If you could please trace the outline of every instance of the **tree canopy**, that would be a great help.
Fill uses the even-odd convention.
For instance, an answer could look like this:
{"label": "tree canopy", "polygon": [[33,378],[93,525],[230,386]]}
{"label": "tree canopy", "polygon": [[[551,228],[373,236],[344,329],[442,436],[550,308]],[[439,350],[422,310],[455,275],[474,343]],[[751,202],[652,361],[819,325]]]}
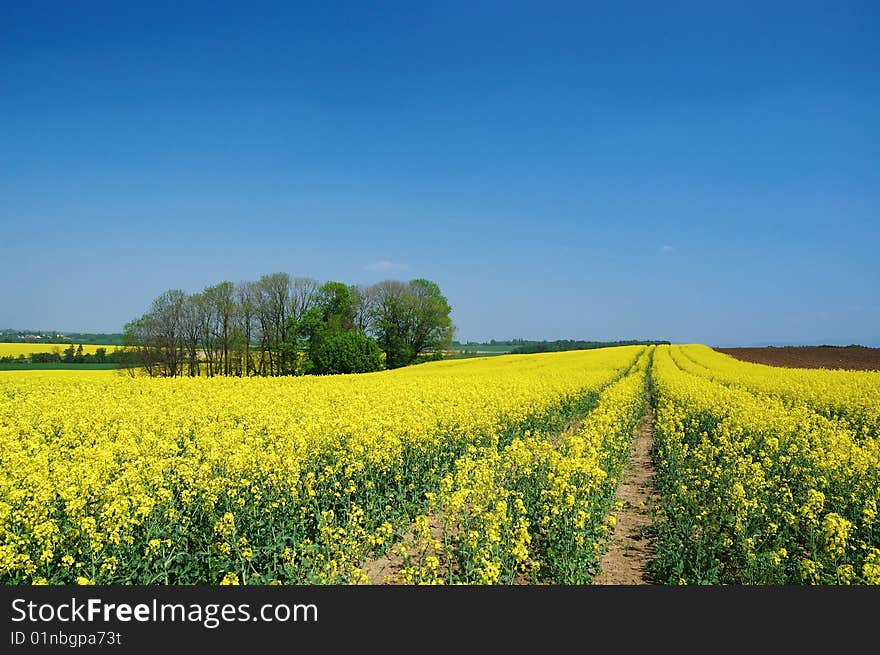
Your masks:
{"label": "tree canopy", "polygon": [[224,281],[193,294],[171,289],[158,297],[144,315],[126,324],[123,338],[128,360],[136,362],[151,375],[163,376],[266,375],[294,375],[311,373],[360,372],[408,365],[443,352],[450,347],[454,328],[450,319],[451,307],[437,284],[424,278],[408,281],[388,280],[364,287],[336,281],[321,283],[309,277],[292,278],[285,272],[263,275],[259,280],[236,283]]}
{"label": "tree canopy", "polygon": [[386,367],[393,368],[410,364],[426,353],[444,350],[450,348],[454,330],[450,317],[451,307],[437,284],[425,279],[416,279],[407,283],[391,280],[383,281],[371,288],[376,297],[371,312],[371,329],[386,356]]}

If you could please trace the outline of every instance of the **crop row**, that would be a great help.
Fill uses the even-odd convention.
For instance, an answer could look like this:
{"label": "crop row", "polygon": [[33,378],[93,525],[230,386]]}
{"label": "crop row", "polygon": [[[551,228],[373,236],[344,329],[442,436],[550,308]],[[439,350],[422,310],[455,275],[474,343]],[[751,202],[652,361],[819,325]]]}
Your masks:
{"label": "crop row", "polygon": [[154,379],[74,373],[63,376],[36,374],[0,374],[0,580],[4,584],[94,582],[106,584],[271,583],[362,582],[364,561],[387,550],[442,493],[463,457],[495,448],[500,452],[527,435],[556,433],[594,408],[602,391],[629,371],[645,349],[629,348],[441,362],[367,375],[272,379]]}
{"label": "crop row", "polygon": [[[871,382],[860,386],[848,376],[826,371],[810,372],[776,370],[776,380],[763,367],[737,364],[728,358],[710,356],[700,346],[666,347],[656,349],[652,377],[657,405],[656,422],[658,481],[660,501],[657,518],[657,558],[653,565],[660,580],[669,583],[797,584],[880,583],[880,532],[877,528],[877,505],[880,500],[880,447],[874,426],[874,409],[863,397],[873,397],[877,376],[864,378]],[[796,379],[826,379],[827,398],[806,383],[796,384]]]}
{"label": "crop row", "polygon": [[543,430],[528,431],[507,443],[470,448],[443,477],[439,494],[431,494],[429,512],[417,518],[412,539],[403,545],[401,553],[409,565],[402,570],[402,581],[425,583],[448,582],[487,584],[525,582],[544,582],[566,584],[587,584],[596,573],[617,486],[636,424],[644,414],[646,377],[653,349],[646,349],[626,375],[602,391],[594,411],[562,433]]}

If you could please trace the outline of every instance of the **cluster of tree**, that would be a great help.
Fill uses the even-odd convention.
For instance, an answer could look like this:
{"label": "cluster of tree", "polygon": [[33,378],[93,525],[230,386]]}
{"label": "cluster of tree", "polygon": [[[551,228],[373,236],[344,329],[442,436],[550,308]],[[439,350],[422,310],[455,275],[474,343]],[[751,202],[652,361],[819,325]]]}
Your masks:
{"label": "cluster of tree", "polygon": [[24,355],[0,357],[0,364],[24,364],[47,363],[80,364],[94,364],[117,363],[122,361],[121,352],[117,350],[108,353],[106,348],[100,347],[96,349],[95,353],[84,354],[82,344],[75,346],[71,344],[63,352],[57,348],[50,352],[37,352]]}
{"label": "cluster of tree", "polygon": [[148,313],[124,326],[125,364],[143,367],[151,376],[288,375],[366,372],[409,365],[449,347],[454,329],[449,316],[451,308],[436,283],[421,278],[406,282],[387,280],[371,286],[356,286],[301,277],[292,278],[286,273],[271,273],[257,280],[235,284],[225,281],[192,295],[180,290],[169,290],[154,300]]}
{"label": "cluster of tree", "polygon": [[530,342],[512,349],[511,353],[516,354],[526,354],[546,352],[557,352],[561,351],[590,349],[619,346],[642,345],[669,345],[670,341],[648,341],[634,340],[612,341],[605,342],[599,341],[564,340]]}

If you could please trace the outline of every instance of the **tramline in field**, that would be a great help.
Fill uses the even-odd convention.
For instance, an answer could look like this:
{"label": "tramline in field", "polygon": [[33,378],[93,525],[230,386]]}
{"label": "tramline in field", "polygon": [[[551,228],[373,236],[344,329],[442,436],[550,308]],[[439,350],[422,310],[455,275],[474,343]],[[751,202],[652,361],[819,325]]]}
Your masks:
{"label": "tramline in field", "polygon": [[[447,361],[363,375],[265,378],[137,378],[108,372],[0,373],[0,580],[6,584],[364,583],[585,584],[596,575],[620,506],[615,497],[635,430],[651,401],[655,407],[657,499],[651,535],[655,552],[650,568],[659,583],[810,584],[880,583],[880,532],[876,529],[880,482],[878,419],[880,373],[783,369],[740,362],[700,345],[618,348]],[[374,574],[377,561],[387,565],[384,575]]]}
{"label": "tramline in field", "polygon": [[360,582],[365,576],[362,566],[367,557],[383,550],[421,514],[459,460],[485,448],[501,448],[529,432],[555,433],[594,407],[600,392],[632,368],[645,349],[632,347],[591,351],[442,362],[367,375],[287,378],[216,378],[158,379],[81,375],[1,374],[0,431],[3,465],[0,477],[0,575],[4,582],[196,583],[239,582]]}

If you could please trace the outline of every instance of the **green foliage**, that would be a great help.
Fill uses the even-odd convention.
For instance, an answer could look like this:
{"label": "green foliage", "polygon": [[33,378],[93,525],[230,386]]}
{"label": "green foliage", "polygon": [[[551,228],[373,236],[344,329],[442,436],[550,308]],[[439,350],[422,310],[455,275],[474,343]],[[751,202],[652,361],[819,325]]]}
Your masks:
{"label": "green foliage", "polygon": [[313,372],[319,374],[360,373],[381,370],[384,366],[381,350],[374,340],[361,333],[354,331],[347,331],[334,333],[325,337],[311,354],[310,359],[313,365]]}
{"label": "green foliage", "polygon": [[437,284],[425,279],[416,279],[406,283],[387,281],[376,286],[378,301],[372,313],[374,333],[381,348],[386,354],[386,368],[396,368],[414,363],[427,353],[443,351],[451,346],[454,329],[450,317],[451,307]]}
{"label": "green foliage", "polygon": [[390,369],[396,368],[410,364],[415,359],[415,354],[411,345],[407,339],[407,330],[403,318],[405,309],[396,307],[402,303],[395,301],[389,304],[388,313],[378,317],[375,323],[379,345],[386,355],[386,366]]}
{"label": "green foliage", "polygon": [[326,326],[326,330],[330,333],[353,330],[358,296],[356,288],[339,282],[331,282],[321,285],[319,292],[318,309],[322,321]]}

